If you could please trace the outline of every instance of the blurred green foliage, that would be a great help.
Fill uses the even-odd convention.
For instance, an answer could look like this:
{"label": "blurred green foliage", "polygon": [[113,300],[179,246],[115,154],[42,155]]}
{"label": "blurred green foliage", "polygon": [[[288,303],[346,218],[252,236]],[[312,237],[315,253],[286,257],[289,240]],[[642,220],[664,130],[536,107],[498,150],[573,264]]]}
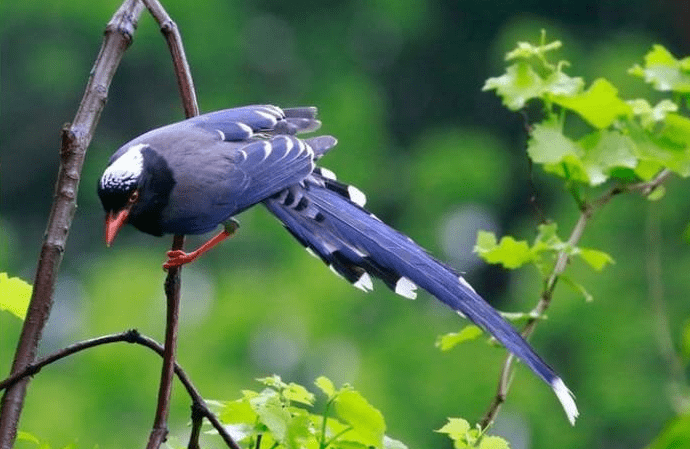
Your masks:
{"label": "blurred green foliage", "polygon": [[[559,183],[530,168],[524,154],[527,136],[523,118],[504,109],[497,97],[480,91],[485,79],[504,71],[504,55],[519,41],[538,36],[541,28],[567,44],[558,58],[570,60],[584,79],[609,78],[623,98],[649,97],[648,85],[624,72],[642,59],[653,43],[661,43],[677,56],[690,54],[685,26],[687,13],[680,3],[561,1],[500,2],[429,0],[246,2],[173,0],[164,2],[182,32],[203,111],[257,102],[319,106],[324,132],[336,136],[340,143],[323,164],[368,193],[371,210],[442,258],[451,261],[490,302],[507,311],[530,310],[541,284],[537,273],[486,269],[471,252],[478,228],[532,242],[543,214],[569,229],[578,215]],[[241,214],[239,235],[184,271],[179,360],[205,397],[226,400],[255,385],[253,379],[277,373],[287,381],[309,385],[320,375],[355,386],[386,418],[386,433],[412,447],[451,447],[451,441],[436,432],[451,415],[478,420],[493,396],[504,351],[476,341],[446,353],[433,348],[437,335],[459,328],[457,316],[424,294],[414,303],[401,300],[380,285],[368,296],[337,279],[303,249],[261,208]],[[689,251],[684,237],[690,212],[685,183],[674,178],[661,202],[647,203],[635,197],[619,197],[592,221],[581,246],[602,249],[617,261],[601,274],[576,259],[568,270],[596,299],[589,304],[571,290],[559,288],[547,320],[531,341],[575,392],[582,415],[575,429],[569,426],[548,387],[519,367],[508,401],[491,433],[507,437],[513,447],[643,447],[655,438],[678,411],[673,379],[660,351],[647,271],[653,250],[662,255],[662,282],[672,339],[678,347],[687,337]],[[118,71],[85,165],[77,215],[63,263],[53,311],[40,352],[46,353],[77,340],[134,327],[160,341],[164,323],[161,264],[170,241],[125,230],[111,250],[102,245],[102,215],[94,187],[110,154],[123,142],[151,128],[183,118],[166,47],[152,19],[144,13],[132,46]],[[31,280],[52,195],[60,127],[74,115],[105,26],[119,1],[0,2],[0,271]],[[96,348],[44,369],[32,382],[20,427],[55,447],[132,447],[144,445],[153,418],[160,364],[149,352],[127,345]],[[5,312],[0,313],[0,373],[8,373],[20,328],[19,320]],[[170,422],[171,434],[185,442],[190,402],[176,385]],[[660,235],[649,232],[657,222]],[[190,248],[202,240],[189,238]]]}

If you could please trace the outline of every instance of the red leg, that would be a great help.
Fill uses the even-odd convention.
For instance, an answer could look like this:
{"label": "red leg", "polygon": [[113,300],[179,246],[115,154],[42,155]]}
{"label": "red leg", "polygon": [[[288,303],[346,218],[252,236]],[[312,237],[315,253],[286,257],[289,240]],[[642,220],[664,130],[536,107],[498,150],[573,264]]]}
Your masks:
{"label": "red leg", "polygon": [[233,236],[239,224],[234,220],[225,224],[225,229],[215,236],[210,239],[199,247],[199,248],[189,253],[179,250],[167,251],[168,261],[163,266],[164,269],[168,269],[175,266],[180,266],[191,262],[195,260],[203,254],[227,238]]}

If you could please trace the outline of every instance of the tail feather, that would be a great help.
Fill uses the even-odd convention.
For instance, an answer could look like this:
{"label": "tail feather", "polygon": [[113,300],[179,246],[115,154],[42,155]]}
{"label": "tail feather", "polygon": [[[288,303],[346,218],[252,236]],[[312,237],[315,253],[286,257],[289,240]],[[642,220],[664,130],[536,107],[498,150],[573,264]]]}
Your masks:
{"label": "tail feather", "polygon": [[302,184],[294,186],[264,201],[265,205],[300,243],[326,263],[333,271],[364,291],[373,290],[372,276],[380,279],[397,294],[411,299],[415,299],[417,285],[492,335],[542,379],[552,387],[567,414],[569,421],[573,423],[578,414],[572,395],[563,382],[509,323],[476,293],[469,283],[452,268],[434,258],[407,236],[391,228],[363,208],[365,197],[359,190],[336,181],[331,172],[318,168]]}

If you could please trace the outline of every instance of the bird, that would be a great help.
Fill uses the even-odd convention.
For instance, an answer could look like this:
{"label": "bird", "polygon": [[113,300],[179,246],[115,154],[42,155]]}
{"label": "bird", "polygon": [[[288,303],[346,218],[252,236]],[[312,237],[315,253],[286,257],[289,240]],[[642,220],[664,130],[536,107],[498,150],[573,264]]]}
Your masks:
{"label": "bird", "polygon": [[398,295],[414,300],[419,286],[492,336],[550,386],[561,404],[572,426],[579,414],[574,396],[564,382],[519,333],[452,267],[437,259],[407,236],[387,225],[365,208],[366,196],[360,189],[337,180],[336,174],[316,163],[338,143],[334,137],[327,135],[303,138],[298,135],[315,131],[321,126],[315,107],[280,108],[272,105],[251,105],[207,113],[149,131],[123,145],[113,154],[98,183],[97,191],[105,212],[105,243],[110,247],[121,228],[127,224],[153,236],[203,234],[221,227],[220,232],[191,253],[176,249],[167,253],[166,270],[189,263],[236,232],[239,225],[234,216],[261,202],[309,253],[322,260],[333,272],[367,293],[374,288],[373,278],[378,278]]}

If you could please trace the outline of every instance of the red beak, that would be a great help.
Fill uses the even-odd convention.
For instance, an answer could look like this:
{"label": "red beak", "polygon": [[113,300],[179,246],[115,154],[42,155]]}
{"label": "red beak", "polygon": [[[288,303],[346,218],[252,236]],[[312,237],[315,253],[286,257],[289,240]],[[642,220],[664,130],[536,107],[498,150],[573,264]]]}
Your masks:
{"label": "red beak", "polygon": [[116,236],[119,231],[127,222],[130,210],[131,208],[127,207],[122,210],[116,213],[111,212],[107,214],[105,221],[105,238],[106,246],[109,247],[111,246]]}

